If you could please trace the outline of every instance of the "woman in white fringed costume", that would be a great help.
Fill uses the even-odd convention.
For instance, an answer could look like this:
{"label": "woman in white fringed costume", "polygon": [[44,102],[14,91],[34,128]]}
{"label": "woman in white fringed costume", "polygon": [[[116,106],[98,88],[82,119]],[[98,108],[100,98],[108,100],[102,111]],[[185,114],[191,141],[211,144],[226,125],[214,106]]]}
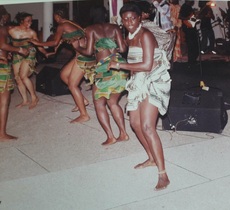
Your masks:
{"label": "woman in white fringed costume", "polygon": [[130,70],[131,74],[131,79],[126,83],[126,88],[128,91],[128,98],[127,111],[129,111],[131,126],[148,155],[148,159],[144,162],[137,165],[135,168],[144,168],[148,166],[157,166],[159,177],[155,190],[160,190],[165,188],[170,184],[165,168],[165,164],[163,150],[161,142],[156,130],[156,125],[159,112],[162,116],[166,113],[169,101],[171,84],[170,76],[167,70],[168,70],[170,66],[165,51],[158,48],[157,42],[153,34],[148,30],[141,26],[141,10],[134,4],[128,3],[121,8],[120,13],[124,27],[128,30],[129,34],[127,38],[127,43],[129,46],[128,59],[128,63],[117,63],[112,61],[108,67],[114,69],[123,69]]}

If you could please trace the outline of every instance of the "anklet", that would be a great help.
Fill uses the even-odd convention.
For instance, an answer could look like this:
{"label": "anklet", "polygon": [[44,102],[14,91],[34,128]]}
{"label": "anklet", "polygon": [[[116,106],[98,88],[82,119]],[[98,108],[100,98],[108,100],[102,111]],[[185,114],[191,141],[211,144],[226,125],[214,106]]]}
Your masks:
{"label": "anklet", "polygon": [[166,170],[162,170],[164,171],[159,171],[158,174],[159,175],[165,174],[166,172]]}

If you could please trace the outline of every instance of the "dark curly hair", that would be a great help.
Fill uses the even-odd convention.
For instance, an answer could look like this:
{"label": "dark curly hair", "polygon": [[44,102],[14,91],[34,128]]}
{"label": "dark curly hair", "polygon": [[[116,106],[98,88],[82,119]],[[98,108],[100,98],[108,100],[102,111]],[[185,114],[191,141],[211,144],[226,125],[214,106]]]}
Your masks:
{"label": "dark curly hair", "polygon": [[59,15],[61,18],[66,19],[67,19],[67,14],[65,10],[63,9],[58,9],[54,11],[54,15]]}
{"label": "dark curly hair", "polygon": [[124,4],[124,5],[120,10],[120,14],[121,18],[122,16],[125,12],[133,12],[137,14],[139,16],[143,15],[142,14],[142,13],[141,9],[135,4],[137,3],[130,2],[132,3],[128,3]]}
{"label": "dark curly hair", "polygon": [[5,8],[4,6],[0,5],[0,17],[1,19],[3,15],[7,15],[8,13]]}
{"label": "dark curly hair", "polygon": [[24,21],[26,17],[31,17],[34,15],[24,12],[18,12],[15,17],[16,20],[19,25],[22,21]]}
{"label": "dark curly hair", "polygon": [[106,8],[103,6],[93,6],[95,7],[91,7],[89,15],[90,22],[91,24],[104,23],[108,21],[107,12]]}
{"label": "dark curly hair", "polygon": [[133,1],[133,3],[134,3],[140,8],[142,12],[150,14],[152,13],[152,5],[147,1]]}

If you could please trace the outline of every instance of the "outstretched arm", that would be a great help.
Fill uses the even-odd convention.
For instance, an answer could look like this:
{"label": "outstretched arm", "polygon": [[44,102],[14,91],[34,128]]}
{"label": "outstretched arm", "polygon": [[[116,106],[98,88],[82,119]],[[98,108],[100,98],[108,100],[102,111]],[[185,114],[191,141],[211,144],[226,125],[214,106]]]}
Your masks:
{"label": "outstretched arm", "polygon": [[57,30],[54,36],[54,39],[50,41],[45,42],[41,42],[37,39],[39,38],[35,38],[32,40],[30,42],[39,47],[43,47],[45,46],[50,47],[54,47],[59,45],[62,35],[63,31],[63,28],[60,26],[58,26]]}
{"label": "outstretched arm", "polygon": [[[47,56],[47,51],[42,47],[38,47],[38,50],[42,53],[43,53],[46,58]],[[33,34],[32,38],[33,36],[33,40],[39,41],[37,35],[38,34],[34,31],[32,32]]]}

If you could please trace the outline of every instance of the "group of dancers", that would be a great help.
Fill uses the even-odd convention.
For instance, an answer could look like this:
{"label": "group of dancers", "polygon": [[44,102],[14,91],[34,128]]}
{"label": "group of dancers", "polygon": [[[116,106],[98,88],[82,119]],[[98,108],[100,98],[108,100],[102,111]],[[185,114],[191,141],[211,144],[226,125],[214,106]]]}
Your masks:
{"label": "group of dancers", "polygon": [[[5,36],[1,35],[0,56],[6,59],[0,58],[0,65],[8,65],[4,85],[1,84],[1,107],[3,95],[7,93],[7,106],[4,106],[4,111],[1,110],[1,139],[12,139],[14,138],[6,133],[3,116],[8,115],[9,93],[11,87],[8,61],[6,56],[8,52],[14,52],[12,64],[16,81],[23,100],[17,107],[29,105],[30,109],[34,108],[39,101],[29,77],[33,71],[35,51],[38,48],[46,57],[50,55],[43,47],[55,47],[55,52],[61,42],[66,41],[75,49],[76,55],[69,63],[65,65],[61,72],[61,78],[68,86],[71,92],[76,105],[74,109],[79,111],[79,116],[70,123],[81,123],[90,120],[86,107],[89,102],[83,95],[79,87],[80,83],[84,76],[91,79],[93,99],[97,117],[100,124],[107,135],[107,139],[101,144],[105,146],[120,142],[129,140],[129,136],[126,131],[123,110],[119,103],[121,97],[124,90],[128,90],[127,103],[127,111],[129,112],[130,124],[137,137],[144,148],[148,156],[147,160],[135,166],[135,168],[144,168],[150,166],[157,166],[158,170],[158,180],[155,190],[160,190],[166,188],[170,182],[165,169],[165,164],[162,144],[156,129],[159,112],[162,116],[166,113],[170,96],[171,80],[168,71],[170,64],[168,59],[166,50],[159,46],[154,33],[149,30],[142,25],[142,16],[144,13],[138,5],[134,3],[126,3],[120,10],[120,14],[124,28],[128,31],[128,36],[124,40],[122,32],[119,26],[115,24],[106,23],[105,19],[100,22],[83,29],[78,25],[66,19],[64,11],[60,10],[54,11],[54,18],[58,25],[54,37],[53,41],[41,42],[39,41],[35,32],[30,28],[32,19],[32,15],[25,13],[20,13],[19,26],[9,27],[1,26],[1,31],[5,29]],[[115,136],[111,127],[110,118],[107,107],[108,107],[119,129],[119,137]],[[9,35],[12,39],[12,45],[7,44],[7,38]],[[28,90],[32,99],[30,103],[27,97]],[[127,58],[123,58],[121,54],[127,52],[128,49]],[[5,14],[1,13],[2,20]],[[1,74],[0,76],[1,83],[3,80]],[[8,46],[3,47],[2,43]]]}

